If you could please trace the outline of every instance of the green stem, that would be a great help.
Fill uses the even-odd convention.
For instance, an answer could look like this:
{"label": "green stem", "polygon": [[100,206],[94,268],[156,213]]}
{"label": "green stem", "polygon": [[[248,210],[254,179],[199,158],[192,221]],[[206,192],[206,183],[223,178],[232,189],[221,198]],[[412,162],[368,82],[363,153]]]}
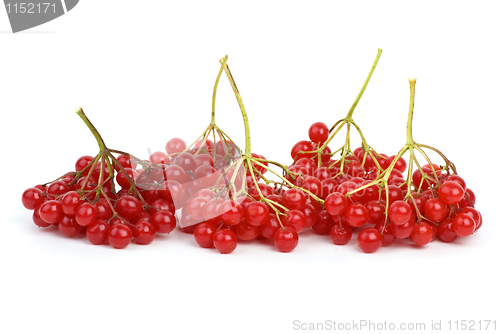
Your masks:
{"label": "green stem", "polygon": [[82,108],[77,109],[77,113],[80,117],[85,123],[93,134],[97,141],[100,149],[100,152],[104,152],[106,149],[106,147],[102,138],[94,126],[87,117],[84,112]]}
{"label": "green stem", "polygon": [[212,102],[212,106],[211,125],[215,125],[215,112],[216,94],[218,85],[223,69],[222,65],[218,73],[214,87],[213,91]]}
{"label": "green stem", "polygon": [[375,69],[377,65],[382,52],[382,50],[378,49],[377,55],[372,66],[370,71],[360,91],[349,111],[345,119],[347,121],[352,121],[352,115],[367,86]]}
{"label": "green stem", "polygon": [[414,107],[415,89],[416,79],[409,79],[410,87],[410,101],[408,117],[407,124],[407,144],[410,145],[414,144],[414,142],[412,134],[412,124]]}
{"label": "green stem", "polygon": [[228,78],[235,94],[237,100],[242,114],[245,130],[245,145],[246,143],[245,152],[245,156],[250,157],[251,155],[251,142],[250,131],[247,113],[241,97],[233,77],[226,62],[228,58],[227,54],[224,58],[220,59],[220,63],[221,63]]}

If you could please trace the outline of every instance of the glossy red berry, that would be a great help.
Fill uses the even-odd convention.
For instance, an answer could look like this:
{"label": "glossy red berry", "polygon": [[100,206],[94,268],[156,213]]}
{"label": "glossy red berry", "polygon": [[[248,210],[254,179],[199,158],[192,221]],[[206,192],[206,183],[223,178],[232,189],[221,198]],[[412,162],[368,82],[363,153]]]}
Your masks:
{"label": "glossy red berry", "polygon": [[289,226],[282,227],[284,228],[279,228],[276,232],[274,236],[274,243],[276,248],[281,252],[289,252],[296,248],[298,244],[298,239],[299,241],[298,235],[294,228]]}
{"label": "glossy red berry", "polygon": [[305,208],[306,200],[307,199],[303,191],[302,191],[298,189],[290,189],[286,191],[285,191],[282,197],[283,205],[287,207],[289,209],[303,210]]}
{"label": "glossy red berry", "polygon": [[454,222],[450,219],[445,219],[439,223],[438,230],[438,235],[440,239],[441,240],[448,243],[451,242],[455,241],[458,237],[458,236],[454,231],[452,227],[452,222]]}
{"label": "glossy red berry", "polygon": [[174,214],[169,211],[165,210],[161,210],[154,213],[151,217],[151,221],[157,233],[162,234],[168,234],[174,230],[176,226],[176,219]]}
{"label": "glossy red berry", "polygon": [[74,216],[76,213],[79,207],[83,204],[83,200],[81,197],[81,195],[74,191],[70,191],[65,194],[62,199],[61,203],[61,207],[65,215],[70,216]]}
{"label": "glossy red berry", "polygon": [[317,122],[317,123],[312,124],[309,129],[309,137],[312,142],[317,143],[325,143],[329,136],[329,130],[326,124],[325,124],[321,122]]}
{"label": "glossy red berry", "polygon": [[260,233],[264,238],[269,239],[273,239],[276,232],[281,226],[276,215],[272,214],[270,214],[268,219],[264,225],[260,226]]}
{"label": "glossy red berry", "polygon": [[297,210],[290,210],[285,214],[287,215],[282,218],[283,225],[293,227],[296,232],[299,233],[304,229],[306,224],[306,220],[305,216],[301,211]]}
{"label": "glossy red berry", "polygon": [[180,138],[172,138],[166,143],[165,150],[169,155],[182,152],[186,149],[186,143]]}
{"label": "glossy red berry", "polygon": [[291,152],[291,156],[294,161],[296,161],[303,157],[311,157],[315,155],[312,153],[299,153],[300,151],[305,152],[309,152],[313,150],[313,146],[310,142],[303,140],[305,141],[300,141],[295,144],[292,148]]}
{"label": "glossy red berry", "polygon": [[95,222],[97,218],[98,214],[98,212],[96,208],[93,204],[89,203],[83,203],[83,204],[79,206],[75,214],[75,218],[77,223],[82,226],[87,226]]}
{"label": "glossy red berry", "polygon": [[429,243],[433,240],[433,231],[431,227],[428,223],[424,222],[422,222],[414,225],[414,227],[410,235],[411,240],[416,244],[416,245],[421,246],[425,245]]}
{"label": "glossy red berry", "polygon": [[352,231],[348,226],[342,227],[336,223],[331,229],[330,232],[330,237],[333,243],[337,245],[344,245],[348,243],[351,240],[352,236]]}
{"label": "glossy red berry", "polygon": [[41,190],[36,188],[29,188],[23,192],[22,198],[22,202],[25,208],[29,210],[33,210],[43,204],[45,199],[43,195]]}
{"label": "glossy red berry", "polygon": [[252,240],[257,238],[260,233],[260,228],[257,226],[250,225],[245,219],[238,224],[234,226],[234,231],[238,238],[238,239],[243,240]]}
{"label": "glossy red berry", "polygon": [[354,227],[358,227],[364,225],[368,220],[370,215],[368,211],[364,205],[360,203],[357,203],[349,205],[345,213],[345,217],[348,224]]}
{"label": "glossy red berry", "polygon": [[390,205],[388,215],[391,222],[397,225],[401,225],[405,223],[410,219],[412,212],[410,205],[406,202],[402,200],[399,200],[394,202]]}
{"label": "glossy red berry", "polygon": [[223,203],[219,209],[219,214],[221,215],[222,219],[226,224],[231,225],[235,225],[241,222],[244,217],[244,210],[242,206],[237,202],[232,200],[228,200],[223,202]]}
{"label": "glossy red berry", "polygon": [[141,202],[136,198],[130,195],[125,195],[118,200],[115,206],[117,213],[122,217],[128,220],[132,219],[139,215],[142,210]]}
{"label": "glossy red berry", "polygon": [[237,246],[238,240],[237,236],[234,232],[227,229],[221,229],[214,233],[213,238],[213,242],[216,249],[222,254],[228,254],[234,251]]}
{"label": "glossy red berry", "polygon": [[40,216],[46,223],[53,224],[58,222],[63,218],[64,214],[62,210],[60,202],[56,200],[49,200],[41,205],[39,211]]}
{"label": "glossy red berry", "polygon": [[153,224],[150,222],[143,220],[141,221],[140,221],[132,227],[133,239],[137,244],[145,245],[149,244],[155,239],[156,235],[156,230]]}
{"label": "glossy red berry", "polygon": [[391,232],[390,225],[384,223],[386,222],[382,221],[378,223],[373,227],[377,230],[383,235],[383,239],[382,246],[385,247],[389,246],[394,243],[396,239],[397,239],[395,235]]}
{"label": "glossy red berry", "polygon": [[358,245],[361,250],[366,253],[372,253],[378,250],[382,245],[383,241],[383,237],[381,233],[377,229],[373,228],[367,228],[362,230],[359,234],[357,239],[358,241]]}
{"label": "glossy red berry", "polygon": [[74,218],[73,217],[63,216],[63,217],[59,222],[58,227],[60,232],[66,236],[68,237],[72,237],[78,235],[82,230],[82,226],[78,224]]}
{"label": "glossy red berry", "polygon": [[118,222],[111,227],[108,234],[108,239],[111,246],[118,249],[122,249],[126,247],[132,242],[133,234],[130,228],[124,224]]}
{"label": "glossy red berry", "polygon": [[193,233],[194,237],[195,240],[198,245],[203,248],[210,248],[214,247],[214,244],[213,237],[216,231],[216,226],[210,223],[202,223],[197,225]]}
{"label": "glossy red berry", "polygon": [[319,210],[317,221],[312,227],[313,232],[320,235],[327,235],[330,233],[331,229],[335,223],[334,222],[331,215],[326,211],[325,210],[321,210],[320,212]]}
{"label": "glossy red berry", "polygon": [[100,245],[105,243],[108,238],[109,229],[109,225],[103,220],[98,218],[95,222],[87,226],[86,230],[86,234],[87,238],[92,244],[96,245]]}
{"label": "glossy red berry", "polygon": [[439,222],[446,218],[449,212],[449,207],[443,202],[438,198],[433,198],[428,200],[425,204],[424,209],[425,215],[430,221],[435,222]]}
{"label": "glossy red berry", "polygon": [[474,219],[469,215],[465,213],[460,213],[453,219],[452,224],[452,228],[455,233],[460,237],[466,237],[470,235],[475,231],[476,225]]}
{"label": "glossy red berry", "polygon": [[415,225],[415,218],[411,216],[410,220],[403,224],[398,225],[391,223],[389,226],[390,231],[396,238],[400,239],[404,239],[410,236],[412,232]]}
{"label": "glossy red berry", "polygon": [[269,217],[269,211],[268,206],[261,202],[252,202],[246,206],[245,211],[245,218],[247,222],[251,225],[256,226],[261,226],[266,222]]}
{"label": "glossy red berry", "polygon": [[348,206],[348,202],[346,196],[338,192],[334,192],[327,196],[327,197],[324,204],[325,208],[328,212],[329,213],[334,216],[343,214],[346,210]]}
{"label": "glossy red berry", "polygon": [[465,192],[461,185],[457,182],[453,181],[446,181],[439,187],[438,192],[439,197],[445,204],[452,205],[456,204],[460,202],[464,196]]}

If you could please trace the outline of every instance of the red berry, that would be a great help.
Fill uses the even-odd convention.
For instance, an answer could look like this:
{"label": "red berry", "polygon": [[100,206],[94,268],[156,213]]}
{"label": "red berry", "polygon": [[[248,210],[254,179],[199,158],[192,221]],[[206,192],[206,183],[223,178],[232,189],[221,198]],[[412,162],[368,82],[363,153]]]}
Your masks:
{"label": "red berry", "polygon": [[139,215],[142,210],[141,202],[136,198],[130,195],[125,195],[119,199],[116,203],[115,208],[118,214],[129,221]]}
{"label": "red berry", "polygon": [[298,235],[294,228],[290,226],[286,226],[282,228],[279,228],[276,232],[274,236],[274,243],[276,248],[281,252],[289,252],[296,248],[298,244]]}
{"label": "red berry", "polygon": [[411,208],[409,204],[401,200],[399,200],[394,202],[390,205],[388,215],[391,222],[397,225],[400,225],[405,223],[410,219],[412,212]]}
{"label": "red berry", "polygon": [[313,232],[320,235],[325,235],[329,234],[334,224],[334,222],[331,215],[326,211],[325,210],[321,210],[320,212],[319,210],[317,221],[312,227]]}
{"label": "red berry", "polygon": [[170,164],[170,160],[169,156],[165,153],[159,151],[155,151],[149,158],[149,161],[154,164],[162,164],[166,165]]}
{"label": "red berry", "polygon": [[111,218],[113,214],[113,213],[109,205],[105,200],[99,199],[99,201],[95,203],[95,206],[98,212],[97,219],[107,220]]}
{"label": "red berry", "polygon": [[264,238],[269,239],[273,239],[276,232],[281,226],[276,215],[272,214],[270,214],[268,219],[264,225],[260,226],[260,233]]}
{"label": "red berry", "polygon": [[180,138],[172,138],[167,142],[165,147],[165,151],[170,155],[174,153],[178,153],[183,152],[186,148],[186,143]]}
{"label": "red berry", "polygon": [[87,238],[92,244],[96,245],[100,245],[104,243],[105,243],[108,238],[109,226],[105,221],[101,219],[97,219],[95,222],[87,226],[86,230],[86,234]]}
{"label": "red berry", "polygon": [[[124,172],[120,170],[117,174],[116,176],[116,180],[117,182],[122,188],[129,189],[131,185],[126,177]],[[124,168],[124,170],[130,179],[133,180],[137,178],[138,174],[134,169],[130,168]]]}
{"label": "red berry", "polygon": [[[389,193],[388,199],[389,205],[396,201],[404,199],[403,198],[403,194],[402,190],[398,187],[394,185],[389,185],[388,188],[388,195]],[[387,193],[385,187],[382,188],[381,198],[382,200],[387,201]]]}
{"label": "red berry", "polygon": [[420,222],[422,223],[415,224],[413,229],[410,235],[411,239],[416,245],[421,246],[425,245],[429,243],[433,240],[433,231],[431,227],[428,223],[424,222]]}
{"label": "red berry", "polygon": [[476,226],[474,219],[469,215],[465,213],[460,213],[453,219],[452,224],[452,228],[455,233],[460,237],[466,237],[472,234],[473,234],[474,230],[475,230]]}
{"label": "red berry", "polygon": [[454,222],[450,219],[445,219],[439,223],[438,230],[438,235],[441,240],[448,243],[452,242],[458,238],[458,236],[454,231],[452,227],[452,222]]}
{"label": "red berry", "polygon": [[264,203],[260,202],[253,202],[248,204],[245,210],[245,218],[247,222],[251,225],[256,226],[261,226],[266,222],[269,217],[269,209]]}
{"label": "red berry", "polygon": [[98,214],[98,212],[96,208],[93,204],[89,203],[83,203],[83,204],[79,206],[75,214],[75,218],[77,223],[82,226],[87,226],[95,222],[97,218]]}
{"label": "red berry", "polygon": [[370,216],[367,223],[369,224],[373,224],[374,225],[385,221],[385,202],[376,200],[374,201],[369,201],[365,206],[369,212]]}
{"label": "red berry", "polygon": [[[135,170],[137,166],[138,165],[134,162],[131,162],[130,156],[123,155],[119,155],[117,158],[118,162],[125,168],[131,168]],[[117,170],[119,171],[120,169],[117,165]]]}
{"label": "red berry", "polygon": [[474,206],[476,202],[476,198],[474,193],[471,189],[467,188],[465,191],[464,197],[462,199],[458,204],[459,207],[465,207],[469,206],[474,207]]}
{"label": "red berry", "polygon": [[330,232],[330,237],[333,243],[337,245],[344,245],[348,243],[351,240],[352,236],[352,231],[348,226],[342,227],[336,223],[331,229]]}
{"label": "red berry", "polygon": [[282,197],[283,205],[289,209],[291,210],[295,209],[298,210],[302,210],[305,208],[306,200],[307,199],[303,191],[302,191],[298,189],[290,189],[286,191],[285,191]]}
{"label": "red berry", "polygon": [[372,253],[379,249],[382,245],[383,241],[383,237],[381,233],[377,229],[373,228],[366,228],[361,231],[358,236],[358,245],[361,250],[366,253]]}
{"label": "red berry", "polygon": [[213,238],[213,242],[216,249],[222,254],[228,254],[234,251],[237,246],[238,240],[236,234],[232,231],[225,229],[221,229],[214,233]]}
{"label": "red berry", "polygon": [[137,244],[140,244],[145,245],[149,244],[155,239],[156,235],[156,230],[153,224],[150,222],[143,220],[142,220],[132,227],[133,239]]}
{"label": "red berry", "polygon": [[301,211],[295,210],[289,210],[286,214],[282,220],[283,224],[284,225],[293,227],[296,232],[299,233],[304,229],[306,224],[306,220],[305,216]]}
{"label": "red berry", "polygon": [[109,231],[108,235],[108,239],[111,246],[118,249],[122,249],[126,247],[130,244],[132,240],[133,234],[130,228],[122,223],[118,222],[112,226]]}
{"label": "red berry", "polygon": [[467,189],[466,184],[464,179],[458,175],[454,174],[456,175],[451,175],[448,179],[448,181],[453,181],[458,183],[462,188],[462,189],[466,190]]}
{"label": "red berry", "polygon": [[[75,171],[78,171],[76,172],[83,170],[94,158],[90,156],[86,155],[88,156],[82,156],[76,161],[75,166]],[[84,176],[88,175],[89,171],[90,171],[90,167],[88,168],[87,168],[83,174]]]}
{"label": "red berry", "polygon": [[34,223],[38,226],[44,228],[51,226],[52,224],[46,222],[40,217],[39,208],[36,208],[33,212],[32,218]]}
{"label": "red berry", "polygon": [[389,246],[394,243],[397,238],[396,237],[391,231],[390,226],[389,224],[384,224],[386,223],[382,221],[378,223],[373,227],[377,230],[383,235],[383,239],[382,246],[385,247]]}
{"label": "red berry", "polygon": [[41,205],[39,211],[40,216],[46,223],[53,224],[58,222],[63,218],[64,214],[62,210],[60,202],[56,200],[49,200]]}
{"label": "red berry", "polygon": [[45,199],[42,194],[42,190],[35,188],[29,188],[23,192],[22,198],[22,202],[25,208],[29,210],[33,210],[43,204]]}
{"label": "red berry", "polygon": [[312,124],[309,129],[309,137],[312,142],[317,143],[325,143],[329,136],[329,130],[325,123],[319,122]]}
{"label": "red berry", "polygon": [[400,239],[404,239],[410,236],[413,230],[415,223],[415,218],[412,216],[409,221],[403,224],[398,225],[391,223],[389,226],[390,231],[396,238]]}
{"label": "red berry", "polygon": [[433,198],[428,200],[425,204],[424,209],[425,215],[430,221],[435,222],[439,222],[446,218],[449,212],[449,207],[443,202],[438,198]]}
{"label": "red berry", "polygon": [[317,211],[313,205],[309,203],[306,203],[306,206],[302,211],[305,217],[305,228],[312,227],[317,222],[318,216]]}
{"label": "red berry", "polygon": [[293,146],[291,152],[291,156],[294,161],[296,161],[303,157],[311,157],[315,155],[312,153],[299,153],[299,151],[306,152],[312,151],[313,147],[311,143],[307,141],[303,140],[305,141],[300,141]]}
{"label": "red berry", "polygon": [[72,237],[78,235],[82,230],[82,226],[78,224],[74,218],[72,217],[63,216],[63,217],[59,222],[58,227],[60,232],[66,236],[68,237]]}
{"label": "red berry", "polygon": [[239,203],[232,200],[228,200],[223,202],[219,209],[219,213],[222,217],[222,219],[226,224],[231,225],[235,225],[241,222],[244,217],[244,211],[243,207]]}
{"label": "red berry", "polygon": [[183,152],[177,156],[174,163],[181,167],[185,171],[190,171],[194,172],[196,169],[197,164],[195,158],[191,153],[187,152]]}
{"label": "red berry", "polygon": [[354,227],[358,227],[364,225],[368,220],[370,215],[368,211],[364,205],[360,203],[357,203],[349,205],[345,213],[345,217],[348,224]]}
{"label": "red berry", "polygon": [[348,206],[348,202],[346,197],[342,194],[338,192],[334,192],[327,196],[327,197],[324,204],[325,208],[328,212],[329,213],[334,216],[343,214],[346,210]]}
{"label": "red berry", "polygon": [[202,223],[197,225],[193,233],[196,242],[200,247],[205,248],[210,248],[214,247],[214,244],[213,237],[216,231],[216,226],[210,223]]}
{"label": "red berry", "polygon": [[257,226],[250,225],[245,219],[238,224],[234,226],[234,231],[237,236],[240,240],[252,240],[257,238],[260,233],[260,228]]}
{"label": "red berry", "polygon": [[176,226],[176,219],[174,215],[169,211],[165,210],[161,210],[154,213],[151,217],[151,221],[157,233],[162,234],[168,234],[174,230]]}
{"label": "red berry", "polygon": [[465,192],[458,182],[452,181],[446,181],[439,187],[438,191],[438,195],[441,200],[446,204],[450,205],[457,204],[464,196]]}
{"label": "red berry", "polygon": [[62,209],[65,215],[70,216],[75,216],[76,213],[79,207],[83,204],[83,200],[81,197],[81,195],[74,191],[70,191],[65,194],[62,199],[61,206]]}
{"label": "red berry", "polygon": [[[402,173],[406,170],[407,166],[407,164],[404,158],[400,157],[396,162],[394,168]],[[385,168],[389,167],[391,163],[392,163],[396,156],[394,155],[387,158],[387,160],[385,162],[385,167],[383,166],[381,167]]]}

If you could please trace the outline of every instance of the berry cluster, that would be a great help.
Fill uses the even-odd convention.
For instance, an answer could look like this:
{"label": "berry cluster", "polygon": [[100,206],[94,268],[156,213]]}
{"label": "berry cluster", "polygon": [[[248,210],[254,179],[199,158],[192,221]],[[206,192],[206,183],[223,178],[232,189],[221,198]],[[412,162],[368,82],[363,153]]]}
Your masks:
{"label": "berry cluster", "polygon": [[[22,202],[26,209],[33,210],[33,220],[36,225],[43,228],[54,226],[65,236],[72,237],[83,233],[92,244],[99,245],[109,242],[111,246],[120,249],[127,247],[133,240],[138,244],[150,244],[158,234],[168,234],[176,228],[175,208],[173,201],[175,196],[182,196],[182,189],[176,181],[166,181],[167,168],[163,165],[164,161],[159,161],[158,154],[153,154],[148,161],[142,161],[124,152],[108,149],[100,136],[81,109],[77,112],[95,135],[100,147],[100,152],[95,157],[83,156],[77,159],[74,171],[65,174],[54,181],[25,190],[22,196]],[[112,153],[119,154],[116,158]],[[122,190],[116,191],[117,186]],[[138,163],[142,168],[138,169]]]}
{"label": "berry cluster", "polygon": [[[456,174],[456,167],[440,151],[432,147],[414,142],[412,134],[413,107],[414,93],[416,80],[410,79],[411,101],[407,127],[407,143],[397,154],[390,157],[382,153],[378,153],[369,146],[356,125],[362,139],[362,145],[351,152],[348,138],[345,145],[340,149],[341,159],[333,160],[329,148],[321,143],[329,143],[332,138],[328,136],[335,126],[329,131],[327,126],[320,122],[312,124],[309,129],[309,141],[300,141],[292,147],[291,154],[295,161],[289,169],[299,174],[295,183],[309,190],[324,200],[323,207],[318,209],[318,217],[327,217],[313,224],[312,230],[319,234],[329,234],[334,244],[345,245],[351,240],[353,230],[361,229],[357,237],[358,245],[364,252],[371,253],[383,246],[389,246],[397,239],[409,239],[418,246],[426,245],[437,238],[445,242],[452,242],[458,238],[472,235],[482,224],[481,214],[474,207],[476,201],[474,192],[466,186],[464,179]],[[444,167],[432,163],[424,148],[438,153],[444,161]],[[427,164],[421,166],[415,156],[415,152],[419,152],[425,159]],[[410,152],[409,164],[402,156],[405,152]],[[414,171],[414,164],[418,167]]]}
{"label": "berry cluster", "polygon": [[[446,243],[471,235],[482,226],[482,216],[474,207],[476,199],[474,193],[457,173],[455,165],[440,151],[430,146],[416,143],[412,135],[413,110],[416,80],[410,78],[410,107],[407,124],[406,145],[392,157],[376,151],[367,141],[353,117],[353,113],[371,78],[381,54],[379,50],[364,85],[346,116],[330,128],[320,121],[309,126],[309,140],[298,141],[291,149],[292,164],[287,166],[252,152],[248,117],[241,97],[227,63],[227,56],[220,60],[221,65],[213,91],[211,122],[204,132],[189,146],[180,138],[169,139],[163,152],[155,152],[145,161],[124,152],[108,149],[96,129],[80,109],[78,113],[97,139],[100,150],[96,157],[82,156],[77,160],[74,171],[63,175],[55,181],[27,189],[22,196],[24,206],[33,211],[33,221],[40,227],[56,226],[66,237],[84,233],[92,244],[110,243],[114,248],[124,248],[133,241],[139,244],[150,244],[158,233],[171,233],[178,224],[181,231],[193,234],[197,244],[204,248],[214,248],[224,254],[233,252],[239,242],[257,239],[270,240],[280,252],[289,252],[297,247],[300,233],[309,228],[316,234],[329,235],[334,244],[345,245],[351,240],[354,231],[360,229],[357,238],[359,248],[366,253],[371,253],[400,239],[408,239],[416,245],[423,246],[438,238]],[[215,101],[218,84],[223,71],[227,75],[241,111],[245,130],[245,150],[241,150],[215,122]],[[339,149],[330,149],[332,142],[344,127],[347,133]],[[351,151],[351,132],[353,128],[361,137],[361,146]],[[425,151],[431,151],[443,160],[442,166],[432,162]],[[421,164],[416,157],[416,152],[425,159],[425,164]],[[402,156],[409,153],[407,160]]]}

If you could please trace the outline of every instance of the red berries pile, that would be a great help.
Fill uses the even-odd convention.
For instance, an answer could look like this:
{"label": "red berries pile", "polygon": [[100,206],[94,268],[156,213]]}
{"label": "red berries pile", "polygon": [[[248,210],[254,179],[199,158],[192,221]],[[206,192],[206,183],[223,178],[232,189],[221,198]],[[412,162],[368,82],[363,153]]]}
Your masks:
{"label": "red berries pile", "polygon": [[[81,156],[76,163],[74,172],[67,173],[56,181],[45,185],[38,185],[25,191],[22,196],[23,205],[28,209],[33,210],[33,220],[36,225],[43,228],[54,226],[64,235],[70,237],[83,233],[92,244],[99,245],[109,242],[115,248],[126,248],[133,240],[138,244],[148,244],[153,241],[157,233],[169,233],[176,227],[175,210],[173,204],[165,192],[157,192],[157,198],[147,207],[142,204],[138,197],[132,194],[128,180],[120,176],[123,172],[119,171],[116,178],[122,189],[118,192],[114,191],[114,184],[111,177],[98,188],[99,168],[95,168],[93,173],[89,175],[93,158],[89,156]],[[117,159],[125,170],[129,171],[131,176],[137,176],[136,165],[131,165],[130,158],[121,154]],[[144,191],[143,195],[147,196],[148,191]],[[108,165],[103,169],[107,171]]]}
{"label": "red berries pile", "polygon": [[[291,154],[295,161],[288,170],[297,174],[293,183],[306,189],[324,200],[323,207],[309,198],[308,203],[315,207],[317,219],[309,226],[317,234],[329,234],[334,244],[344,245],[349,242],[355,230],[360,230],[357,239],[359,247],[365,252],[371,253],[383,246],[389,246],[397,239],[408,239],[417,245],[422,246],[438,238],[445,242],[451,242],[460,237],[470,236],[482,226],[482,215],[474,208],[475,196],[472,190],[466,187],[465,181],[458,175],[449,173],[435,164],[423,166],[424,178],[419,168],[413,173],[410,180],[405,180],[404,173],[407,168],[407,162],[401,157],[393,164],[396,157],[372,153],[377,158],[377,164],[373,160],[361,147],[346,156],[341,168],[341,161],[331,159],[330,155],[322,153],[323,158],[318,162],[319,153],[315,153],[316,148],[328,139],[327,135],[319,136],[327,127],[322,123],[314,123],[309,129],[310,141],[300,141],[293,146]],[[386,186],[373,182],[385,172],[388,176]],[[438,177],[437,181],[432,177],[435,172]],[[407,189],[410,183],[412,190]]]}
{"label": "red berries pile", "polygon": [[[108,149],[97,131],[81,109],[77,112],[95,136],[100,150],[96,157],[82,156],[76,161],[75,170],[52,182],[27,189],[22,196],[23,206],[33,211],[33,222],[40,227],[56,226],[62,234],[71,237],[83,233],[93,245],[108,243],[115,248],[125,248],[133,241],[139,244],[150,244],[157,234],[168,234],[177,227],[176,211],[180,211],[180,230],[194,235],[195,242],[203,248],[214,248],[224,255],[233,252],[240,241],[257,239],[270,240],[280,252],[289,252],[297,247],[300,234],[307,228],[320,235],[329,235],[335,245],[347,245],[356,231],[358,247],[364,252],[371,253],[400,239],[406,239],[421,247],[437,239],[447,242],[470,236],[482,226],[482,215],[474,208],[476,200],[474,193],[457,173],[454,164],[439,151],[430,146],[414,143],[412,133],[412,123],[416,79],[410,79],[410,109],[408,117],[406,144],[396,155],[390,156],[374,151],[351,116],[369,81],[381,54],[380,49],[362,88],[346,117],[329,129],[322,121],[309,126],[309,140],[298,141],[291,149],[292,163],[289,167],[251,152],[250,130],[246,110],[227,63],[227,56],[220,60],[221,67],[215,84],[212,105],[212,121],[196,143],[188,147],[180,137],[168,141],[163,152],[155,152],[146,160],[137,159],[124,152]],[[222,72],[226,73],[239,105],[245,128],[245,153],[215,124],[215,93]],[[343,146],[333,151],[328,147],[336,135],[345,125],[346,136]],[[350,129],[355,129],[362,139],[361,147],[350,151]],[[434,151],[444,160],[444,166],[433,164],[423,149]],[[421,166],[414,154],[420,153],[427,163]],[[221,138],[217,143],[210,141],[211,135]],[[278,167],[280,174],[268,166]],[[409,160],[402,158],[407,151]]]}

